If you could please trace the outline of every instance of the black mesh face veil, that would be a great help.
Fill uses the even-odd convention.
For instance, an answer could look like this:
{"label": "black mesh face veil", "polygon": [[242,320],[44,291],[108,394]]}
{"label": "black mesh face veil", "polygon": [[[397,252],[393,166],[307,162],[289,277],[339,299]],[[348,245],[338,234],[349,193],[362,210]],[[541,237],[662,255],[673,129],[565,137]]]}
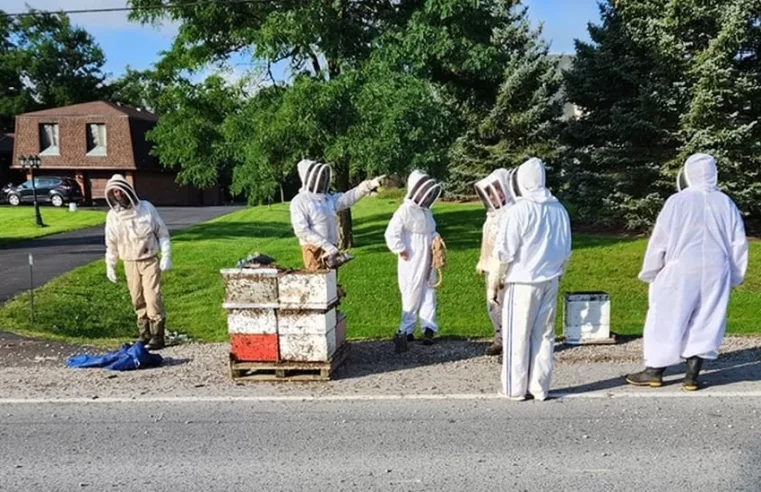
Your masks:
{"label": "black mesh face veil", "polygon": [[111,209],[127,209],[137,207],[138,203],[138,199],[135,192],[129,184],[117,181],[109,183],[106,190],[106,200]]}
{"label": "black mesh face veil", "polygon": [[685,165],[680,170],[677,177],[677,191],[681,191],[689,187],[690,185],[687,175]]}
{"label": "black mesh face veil", "polygon": [[504,169],[500,168],[475,183],[475,188],[479,197],[488,211],[493,211],[501,209],[515,202],[509,190],[511,173]]}
{"label": "black mesh face veil", "polygon": [[431,208],[433,205],[439,198],[442,192],[441,187],[435,180],[429,178],[427,181],[425,181],[414,196],[413,201],[419,206],[425,208]]}
{"label": "black mesh face veil", "polygon": [[510,193],[512,197],[513,201],[517,201],[518,199],[522,197],[522,192],[518,183],[518,168],[514,168],[509,171],[509,181]]}
{"label": "black mesh face veil", "polygon": [[328,193],[330,187],[331,177],[331,170],[329,166],[315,162],[309,165],[307,172],[307,179],[306,177],[307,190],[312,193],[323,194]]}
{"label": "black mesh face veil", "polygon": [[318,178],[317,187],[318,193],[325,194],[329,192],[331,180],[331,168],[327,165],[323,165],[320,171]]}
{"label": "black mesh face veil", "polygon": [[487,210],[494,210],[494,205],[491,200],[487,192],[481,189],[481,187],[476,184],[475,189],[477,194]]}

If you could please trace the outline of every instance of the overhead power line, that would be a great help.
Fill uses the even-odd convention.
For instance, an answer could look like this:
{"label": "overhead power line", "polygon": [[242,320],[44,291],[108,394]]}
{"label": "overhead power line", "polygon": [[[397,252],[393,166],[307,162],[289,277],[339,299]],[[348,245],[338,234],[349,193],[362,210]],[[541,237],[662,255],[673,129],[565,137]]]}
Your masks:
{"label": "overhead power line", "polygon": [[130,12],[138,10],[168,10],[178,8],[224,4],[240,4],[263,3],[269,3],[273,0],[207,0],[203,1],[195,1],[172,4],[164,4],[152,6],[138,7],[122,7],[102,8],[52,11],[45,11],[8,13],[4,14],[7,17],[16,18],[39,15],[42,12],[56,14],[76,15],[81,14],[109,13],[118,12]]}

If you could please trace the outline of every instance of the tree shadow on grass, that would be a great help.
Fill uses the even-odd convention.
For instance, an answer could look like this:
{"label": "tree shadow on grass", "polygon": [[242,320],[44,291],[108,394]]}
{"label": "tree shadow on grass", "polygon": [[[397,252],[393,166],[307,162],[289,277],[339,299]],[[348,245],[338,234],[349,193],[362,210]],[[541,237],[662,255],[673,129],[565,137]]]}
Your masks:
{"label": "tree shadow on grass", "polygon": [[[434,217],[437,223],[437,230],[444,239],[449,250],[469,250],[480,247],[482,236],[482,227],[486,218],[484,210],[476,208],[439,211],[434,211]],[[392,214],[378,214],[355,219],[353,233],[355,242],[354,246],[366,248],[370,246],[373,251],[383,249],[385,244],[384,233]],[[612,246],[641,240],[641,238],[630,236],[606,234],[593,234],[585,232],[573,234],[573,249],[578,250]]]}
{"label": "tree shadow on grass", "polygon": [[222,240],[227,239],[239,239],[244,238],[253,241],[260,239],[295,238],[293,231],[289,225],[273,222],[245,222],[237,221],[235,222],[216,222],[197,225],[179,234],[173,238],[173,241],[180,243],[193,241],[218,239]]}

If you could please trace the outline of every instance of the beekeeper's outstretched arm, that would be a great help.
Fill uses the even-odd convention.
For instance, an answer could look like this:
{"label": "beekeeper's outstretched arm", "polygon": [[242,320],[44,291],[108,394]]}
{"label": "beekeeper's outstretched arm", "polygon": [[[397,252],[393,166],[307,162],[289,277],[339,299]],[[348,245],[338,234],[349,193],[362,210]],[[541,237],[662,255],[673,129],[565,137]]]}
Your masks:
{"label": "beekeeper's outstretched arm", "polygon": [[340,193],[332,195],[334,202],[336,211],[339,212],[350,208],[363,198],[381,186],[386,175],[383,175],[373,179],[364,181],[354,188],[344,193]]}
{"label": "beekeeper's outstretched arm", "polygon": [[118,251],[117,234],[115,221],[116,219],[113,212],[109,211],[107,215],[105,230],[105,234],[106,252],[105,256],[106,268],[106,273],[107,277],[111,282],[116,283],[118,279],[116,272],[116,267],[118,260]]}
{"label": "beekeeper's outstretched arm", "polygon": [[331,255],[337,253],[338,249],[328,239],[317,232],[312,228],[308,213],[308,204],[295,198],[290,205],[291,222],[295,234],[302,244],[307,244],[316,246],[322,249],[326,254]]}
{"label": "beekeeper's outstretched arm", "polygon": [[159,242],[161,252],[160,271],[168,271],[172,267],[171,256],[171,244],[169,231],[160,215],[154,206],[148,202],[144,202],[149,208],[155,233]]}

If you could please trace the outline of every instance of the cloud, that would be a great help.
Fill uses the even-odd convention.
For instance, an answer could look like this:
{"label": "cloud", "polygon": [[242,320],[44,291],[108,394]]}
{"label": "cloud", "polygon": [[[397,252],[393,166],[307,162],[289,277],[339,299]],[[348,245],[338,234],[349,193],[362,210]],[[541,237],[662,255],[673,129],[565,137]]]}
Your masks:
{"label": "cloud", "polygon": [[[145,26],[128,20],[128,12],[98,12],[94,13],[71,14],[72,22],[91,32],[100,32],[108,30],[131,31],[146,29],[157,32],[163,36],[172,37],[176,36],[178,25],[174,23],[166,23],[160,26]],[[19,13],[26,12],[29,7],[37,10],[50,11],[98,9],[117,8],[123,8],[127,6],[127,0],[3,0],[1,9],[8,13]]]}

